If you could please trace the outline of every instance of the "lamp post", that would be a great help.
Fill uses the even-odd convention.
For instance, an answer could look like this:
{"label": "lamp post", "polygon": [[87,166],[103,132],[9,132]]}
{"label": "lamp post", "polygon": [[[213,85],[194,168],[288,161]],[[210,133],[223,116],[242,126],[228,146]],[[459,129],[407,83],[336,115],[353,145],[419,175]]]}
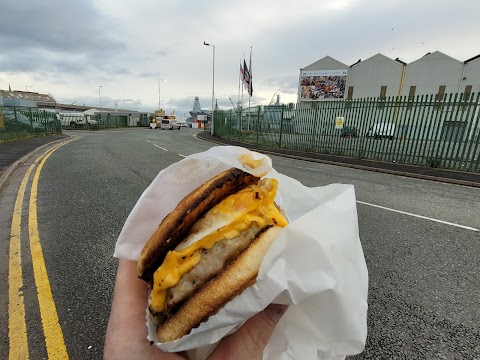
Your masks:
{"label": "lamp post", "polygon": [[99,91],[99,104],[100,108],[102,107],[101,102],[101,90],[102,86],[100,84],[99,88],[98,93]]}
{"label": "lamp post", "polygon": [[215,45],[207,43],[204,40],[204,45],[213,47],[213,52],[212,71],[212,104],[211,108],[212,110],[211,117],[212,115],[211,133],[213,136],[214,130],[214,123],[213,119],[214,115],[214,111],[215,93],[214,89],[215,81]]}
{"label": "lamp post", "polygon": [[166,79],[162,79],[164,78],[158,80],[159,102],[159,112],[161,109],[161,84],[160,86],[161,82],[161,81],[166,82]]}

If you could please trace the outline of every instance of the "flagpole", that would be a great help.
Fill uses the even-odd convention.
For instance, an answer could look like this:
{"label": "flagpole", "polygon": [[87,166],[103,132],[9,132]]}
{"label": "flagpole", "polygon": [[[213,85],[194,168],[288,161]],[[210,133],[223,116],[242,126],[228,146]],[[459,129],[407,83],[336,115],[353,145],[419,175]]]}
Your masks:
{"label": "flagpole", "polygon": [[[242,80],[243,75],[241,59],[239,60],[240,66],[240,70],[241,70],[239,74],[239,80],[238,95],[237,99],[236,108],[237,121],[240,114],[239,104],[240,100],[240,92],[241,87],[244,88],[241,85],[243,78]],[[239,129],[240,131],[240,127],[239,125]]]}
{"label": "flagpole", "polygon": [[242,78],[243,74],[242,67],[241,59],[239,60],[240,66],[239,82],[238,89],[237,106],[237,108],[240,101],[240,93]]}
{"label": "flagpole", "polygon": [[[243,84],[242,84],[241,99],[241,105],[240,122],[240,130],[243,130],[243,102],[244,88]],[[243,82],[245,78],[245,68],[242,70],[244,71],[244,75],[242,81]],[[245,63],[245,53],[244,55],[244,65]]]}
{"label": "flagpole", "polygon": [[248,130],[250,130],[251,115],[250,114],[250,104],[252,92],[251,90],[252,88],[252,48],[251,46],[250,52],[249,69],[248,68],[249,74],[249,81],[250,79],[248,92],[249,94],[249,115]]}

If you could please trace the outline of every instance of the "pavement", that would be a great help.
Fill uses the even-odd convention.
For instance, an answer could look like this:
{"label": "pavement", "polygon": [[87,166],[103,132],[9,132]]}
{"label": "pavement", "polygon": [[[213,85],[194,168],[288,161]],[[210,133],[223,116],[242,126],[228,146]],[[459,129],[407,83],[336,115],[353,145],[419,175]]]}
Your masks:
{"label": "pavement", "polygon": [[[228,145],[242,146],[253,150],[272,155],[276,155],[308,161],[341,166],[402,176],[412,177],[421,179],[474,187],[480,188],[480,173],[454,171],[393,163],[383,162],[322,154],[266,147],[241,143],[240,142],[230,141],[213,136],[209,132],[205,131],[197,133],[198,138],[217,144]],[[41,150],[54,142],[59,142],[71,137],[64,134],[57,134],[55,135],[47,135],[24,140],[0,143],[0,194],[17,168],[27,160],[33,153]]]}
{"label": "pavement", "polygon": [[23,140],[0,143],[0,195],[16,169],[24,163],[34,153],[40,151],[44,148],[53,143],[62,141],[71,137],[64,134],[56,134],[54,135],[47,135]]}

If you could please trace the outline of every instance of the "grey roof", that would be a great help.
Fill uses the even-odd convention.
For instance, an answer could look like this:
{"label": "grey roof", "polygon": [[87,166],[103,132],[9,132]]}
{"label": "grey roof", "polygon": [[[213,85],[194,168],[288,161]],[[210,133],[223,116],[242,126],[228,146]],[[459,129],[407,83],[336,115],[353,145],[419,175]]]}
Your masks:
{"label": "grey roof", "polygon": [[55,107],[57,101],[49,94],[42,94],[34,92],[30,92],[11,90],[0,90],[0,94],[3,98],[8,99],[18,99],[34,101],[39,107]]}
{"label": "grey roof", "polygon": [[332,70],[347,69],[350,67],[349,66],[329,56],[325,56],[325,57],[301,69],[302,71],[319,70]]}

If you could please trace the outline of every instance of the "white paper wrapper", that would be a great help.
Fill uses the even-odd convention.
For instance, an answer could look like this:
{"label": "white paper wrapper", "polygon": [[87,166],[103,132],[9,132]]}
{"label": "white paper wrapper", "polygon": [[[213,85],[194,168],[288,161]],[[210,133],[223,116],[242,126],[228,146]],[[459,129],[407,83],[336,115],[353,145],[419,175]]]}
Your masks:
{"label": "white paper wrapper", "polygon": [[[276,178],[279,182],[276,202],[286,213],[289,223],[274,242],[264,259],[255,285],[247,289],[188,335],[174,342],[158,343],[154,326],[148,322],[149,340],[155,341],[158,347],[168,352],[196,349],[188,352],[190,359],[205,359],[217,342],[237,329],[249,318],[265,308],[269,303],[281,303],[291,305],[277,326],[264,354],[264,359],[342,359],[346,356],[356,354],[363,350],[367,334],[367,305],[368,275],[359,235],[354,189],[352,185],[334,184],[322,187],[310,188],[272,169],[271,159],[266,156],[240,147],[218,146],[205,152],[192,155],[161,171],[149,187],[144,192],[129,216],[117,241],[114,255],[119,258],[137,260],[144,245],[164,217],[175,208],[176,204],[186,195],[213,176],[231,167],[236,167],[256,175]],[[261,167],[253,169],[243,164],[240,160],[243,155],[265,160]]]}

